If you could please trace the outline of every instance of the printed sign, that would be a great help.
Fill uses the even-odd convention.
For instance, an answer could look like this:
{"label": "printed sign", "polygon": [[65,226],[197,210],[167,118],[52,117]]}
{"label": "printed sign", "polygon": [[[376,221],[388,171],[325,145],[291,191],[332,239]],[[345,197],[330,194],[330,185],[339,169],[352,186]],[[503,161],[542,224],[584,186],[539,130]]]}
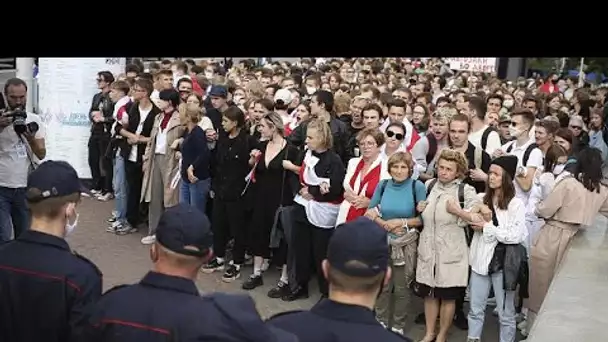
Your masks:
{"label": "printed sign", "polygon": [[39,108],[41,117],[46,126],[46,134],[47,160],[63,160],[69,162],[76,170],[80,178],[87,179],[91,177],[88,161],[88,140],[90,136],[90,125],[89,112],[93,96],[99,91],[96,84],[97,72],[102,71],[109,71],[116,75],[124,71],[127,58],[40,58],[38,75],[39,93]]}
{"label": "printed sign", "polygon": [[450,69],[454,70],[490,73],[496,72],[497,62],[497,58],[480,58],[466,57],[464,58],[446,58],[445,62],[450,65]]}

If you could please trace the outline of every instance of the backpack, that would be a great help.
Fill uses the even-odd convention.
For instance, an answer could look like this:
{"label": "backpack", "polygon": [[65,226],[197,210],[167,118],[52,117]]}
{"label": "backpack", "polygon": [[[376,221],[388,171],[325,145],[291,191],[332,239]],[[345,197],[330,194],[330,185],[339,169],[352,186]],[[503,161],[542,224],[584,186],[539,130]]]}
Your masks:
{"label": "backpack", "polygon": [[490,126],[488,126],[484,131],[482,134],[481,141],[481,146],[482,150],[486,150],[488,138],[489,138],[489,134],[494,131],[495,133],[496,129],[494,127]]}
{"label": "backpack", "polygon": [[[415,183],[416,185],[416,180],[412,180],[412,190],[414,202],[414,207],[415,209],[418,202],[416,196],[416,188]],[[382,199],[382,198],[388,182],[388,179],[384,179],[380,185],[380,199]]]}
{"label": "backpack", "polygon": [[[465,203],[464,193],[465,183],[461,182],[458,186],[458,200],[461,208],[464,209]],[[466,240],[469,247],[471,243],[473,235],[472,229],[468,226],[464,229],[464,231]],[[437,183],[437,179],[436,178],[432,180],[427,189],[427,199],[436,183]]]}
{"label": "backpack", "polygon": [[434,158],[437,152],[438,147],[437,145],[437,141],[435,137],[432,133],[430,133],[426,135],[427,140],[429,144],[429,148],[427,153],[426,156],[426,160],[428,166]]}
{"label": "backpack", "polygon": [[[534,149],[538,147],[539,146],[535,143],[533,143],[527,147],[524,153],[522,161],[522,164],[525,168],[527,165],[527,163],[531,153],[533,150]],[[512,150],[515,143],[515,141],[509,145],[506,150],[507,153],[510,153]]]}

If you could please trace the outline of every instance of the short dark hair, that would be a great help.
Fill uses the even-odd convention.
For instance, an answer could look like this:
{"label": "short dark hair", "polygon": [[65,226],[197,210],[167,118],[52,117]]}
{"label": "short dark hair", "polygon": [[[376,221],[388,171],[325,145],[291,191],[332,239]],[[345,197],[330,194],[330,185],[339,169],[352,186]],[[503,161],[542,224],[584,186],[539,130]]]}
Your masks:
{"label": "short dark hair", "polygon": [[186,83],[190,83],[192,85],[193,83],[191,79],[187,77],[183,77],[179,79],[177,83],[177,87],[178,89],[181,84],[181,83],[185,82]]}
{"label": "short dark hair", "polygon": [[140,78],[133,83],[145,90],[148,97],[149,97],[154,90],[153,83],[151,80],[143,78]]}
{"label": "short dark hair", "polygon": [[331,113],[333,111],[334,105],[334,97],[332,93],[328,91],[324,90],[317,90],[313,95],[313,97],[316,97],[318,103],[323,105],[326,111]]}
{"label": "short dark hair", "polygon": [[6,81],[4,88],[4,92],[5,94],[8,93],[8,89],[10,86],[14,86],[16,87],[20,86],[24,86],[27,92],[27,85],[24,80],[14,77],[16,78],[12,78]]}
{"label": "short dark hair", "polygon": [[127,64],[125,68],[125,73],[135,72],[138,76],[142,71],[139,65],[135,64],[131,63],[133,64]]}
{"label": "short dark hair", "polygon": [[[455,121],[462,122],[466,122],[467,124],[467,131],[470,131],[470,121],[468,116],[463,114],[457,114],[453,116],[452,116],[449,122],[449,124],[450,124]],[[449,125],[448,126],[449,128]]]}
{"label": "short dark hair", "polygon": [[515,116],[522,116],[522,118],[526,121],[527,121],[530,126],[534,124],[535,120],[535,115],[529,109],[521,108],[517,110],[515,110],[511,115],[511,119]]}
{"label": "short dark hair", "polygon": [[98,77],[102,79],[104,81],[108,83],[113,83],[115,80],[114,75],[109,71],[101,71],[97,73]]}
{"label": "short dark hair", "polygon": [[481,98],[476,96],[473,96],[469,98],[469,108],[475,110],[476,114],[476,115],[479,119],[483,120],[487,111],[487,105],[485,101]]}
{"label": "short dark hair", "polygon": [[230,106],[221,114],[231,121],[237,122],[237,127],[241,128],[244,127],[245,123],[245,116],[243,112],[236,106]]}

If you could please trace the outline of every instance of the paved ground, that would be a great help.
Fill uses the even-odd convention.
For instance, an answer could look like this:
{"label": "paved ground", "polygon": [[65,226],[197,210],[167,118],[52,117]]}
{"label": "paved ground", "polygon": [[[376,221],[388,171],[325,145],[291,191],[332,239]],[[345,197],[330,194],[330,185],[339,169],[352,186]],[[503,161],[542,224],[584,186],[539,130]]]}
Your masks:
{"label": "paved ground", "polygon": [[[113,203],[104,203],[85,198],[79,209],[80,214],[78,227],[69,239],[70,244],[74,250],[95,262],[104,274],[104,290],[120,284],[137,282],[147,271],[151,265],[149,258],[149,247],[139,243],[144,232],[123,236],[119,236],[105,232],[106,225],[105,221],[111,211]],[[265,277],[265,286],[249,292],[256,302],[259,311],[264,318],[283,311],[299,309],[308,309],[319,299],[316,294],[309,299],[288,303],[284,302],[279,299],[271,299],[266,296],[267,291],[278,281],[279,272],[271,269]],[[240,287],[240,280],[231,284],[222,282],[220,274],[207,275],[201,273],[197,280],[197,284],[201,292],[219,291],[224,292],[243,292]],[[412,317],[409,322],[407,335],[417,340],[424,336],[424,326],[415,324],[411,321],[418,312],[422,312],[422,301],[416,298],[413,302],[410,312]],[[498,323],[496,318],[488,313],[484,337],[484,341],[498,341]],[[451,331],[450,341],[466,341],[466,333],[453,327]],[[249,275],[250,269],[245,267],[242,279]]]}

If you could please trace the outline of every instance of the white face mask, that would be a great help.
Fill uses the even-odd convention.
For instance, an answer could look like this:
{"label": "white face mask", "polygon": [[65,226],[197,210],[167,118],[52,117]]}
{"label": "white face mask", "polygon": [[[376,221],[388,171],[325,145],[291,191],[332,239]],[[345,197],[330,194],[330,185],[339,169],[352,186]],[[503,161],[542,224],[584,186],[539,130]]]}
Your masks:
{"label": "white face mask", "polygon": [[306,87],[307,94],[311,95],[315,93],[317,89],[315,87],[311,87],[307,86]]}
{"label": "white face mask", "polygon": [[207,72],[204,73],[204,74],[207,79],[210,80],[213,78],[213,73]]}
{"label": "white face mask", "polygon": [[510,136],[516,138],[520,136],[521,135],[521,131],[517,128],[512,126],[509,127]]}
{"label": "white face mask", "polygon": [[514,104],[514,100],[510,99],[506,99],[505,101],[504,99],[503,106],[506,108],[512,108]]}
{"label": "white face mask", "polygon": [[562,173],[564,171],[565,165],[566,164],[556,164],[553,169],[553,173],[554,175],[558,175]]}
{"label": "white face mask", "polygon": [[69,236],[75,229],[77,227],[79,215],[80,214],[76,213],[76,217],[73,223],[70,224],[69,219],[69,218],[67,219],[65,227],[65,237]]}

